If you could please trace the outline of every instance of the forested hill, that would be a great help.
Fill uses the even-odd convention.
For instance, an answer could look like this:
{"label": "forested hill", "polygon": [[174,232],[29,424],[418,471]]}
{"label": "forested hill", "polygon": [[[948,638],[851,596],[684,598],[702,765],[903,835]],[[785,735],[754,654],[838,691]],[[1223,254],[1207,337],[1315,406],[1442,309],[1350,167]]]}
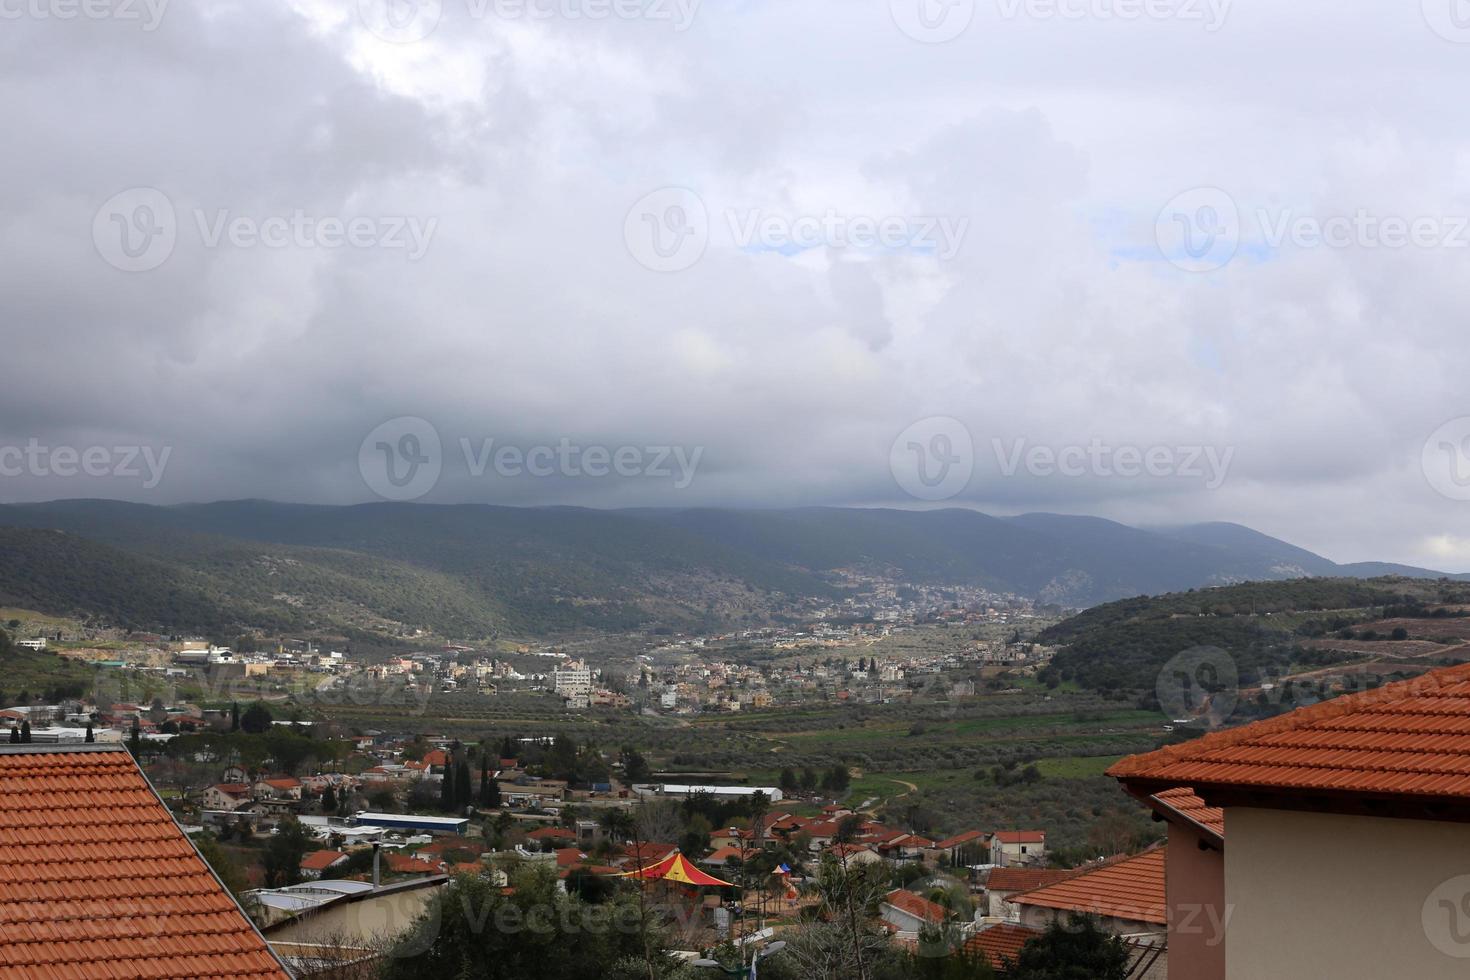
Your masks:
{"label": "forested hill", "polygon": [[1097,691],[1152,693],[1164,666],[1183,652],[1209,646],[1226,652],[1246,688],[1272,677],[1334,664],[1371,665],[1378,677],[1399,671],[1411,672],[1467,658],[1459,648],[1470,633],[1470,583],[1446,579],[1436,580],[1390,577],[1366,580],[1331,578],[1252,583],[1125,600],[1093,607],[1042,632],[1040,642],[1062,647],[1051,665],[1057,677]]}
{"label": "forested hill", "polygon": [[[1094,518],[1038,514],[1000,519],[970,510],[907,511],[821,508],[790,510],[592,510],[386,504],[333,507],[242,501],[165,508],[106,501],[63,501],[44,504],[0,506],[0,599],[54,613],[99,615],[129,626],[211,630],[248,626],[392,633],[425,626],[444,636],[473,639],[498,633],[543,634],[579,629],[713,629],[795,620],[843,595],[853,573],[895,582],[978,587],[1078,608],[1127,597],[1243,581],[1358,574],[1313,554],[1234,524],[1146,530]],[[35,535],[60,530],[65,539]]]}

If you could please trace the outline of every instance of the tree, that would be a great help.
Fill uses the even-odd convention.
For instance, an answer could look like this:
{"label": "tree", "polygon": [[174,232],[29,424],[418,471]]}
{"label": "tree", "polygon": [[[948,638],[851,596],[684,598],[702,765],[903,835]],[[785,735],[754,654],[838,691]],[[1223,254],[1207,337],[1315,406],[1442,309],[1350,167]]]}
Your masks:
{"label": "tree", "polygon": [[95,736],[92,722],[88,722],[86,729],[84,740],[85,743],[95,743]]}
{"label": "tree", "polygon": [[787,767],[782,769],[779,778],[778,785],[785,795],[793,795],[797,793],[800,787],[799,780],[793,769]]}
{"label": "tree", "polygon": [[230,731],[240,731],[241,719],[240,710],[238,702],[232,702],[231,711],[231,724]]}
{"label": "tree", "polygon": [[488,758],[482,758],[478,804],[481,809],[487,810],[500,808],[502,804],[501,796],[498,784],[488,766]]}
{"label": "tree", "polygon": [[282,887],[299,883],[301,879],[300,864],[312,841],[310,834],[293,818],[282,822],[271,837],[264,850],[262,860],[266,887]]}
{"label": "tree", "polygon": [[201,834],[191,839],[203,858],[232,894],[238,895],[249,887],[248,879],[240,866],[212,835]]}
{"label": "tree", "polygon": [[269,709],[263,704],[255,701],[243,714],[240,719],[240,728],[248,734],[262,734],[272,728],[273,716]]}
{"label": "tree", "polygon": [[467,759],[461,754],[455,765],[454,801],[456,810],[462,813],[472,800],[472,788],[470,771]]}
{"label": "tree", "polygon": [[[382,968],[382,980],[444,980],[450,976],[482,980],[515,980],[525,977],[554,977],[560,980],[630,980],[634,977],[657,978],[674,976],[677,969],[661,936],[625,893],[596,907],[557,888],[554,868],[524,867],[512,871],[510,889],[502,889],[486,876],[458,876],[434,895],[425,911],[391,951]],[[535,927],[505,928],[506,922],[535,923]]]}
{"label": "tree", "polygon": [[644,756],[631,746],[623,746],[620,756],[623,767],[625,781],[631,784],[651,782],[652,778],[652,770]]}
{"label": "tree", "polygon": [[10,744],[20,744],[20,728],[12,726],[9,731],[9,740]]}
{"label": "tree", "polygon": [[21,724],[19,741],[24,744],[30,744],[32,741],[32,735],[30,723],[28,719],[24,719]]}
{"label": "tree", "polygon": [[1025,946],[1006,975],[1008,980],[1125,980],[1128,969],[1128,950],[1121,939],[1104,932],[1093,918],[1073,914],[1064,922],[1055,920],[1042,935]]}
{"label": "tree", "polygon": [[809,766],[803,768],[800,780],[801,789],[805,792],[809,793],[815,790],[819,784],[819,777],[816,770]]}
{"label": "tree", "polygon": [[448,812],[454,808],[455,792],[454,786],[455,768],[451,761],[444,768],[444,772],[440,782],[439,797],[439,809]]}
{"label": "tree", "polygon": [[321,798],[320,805],[324,813],[334,812],[337,808],[338,804],[337,797],[334,787],[328,784],[323,791]]}

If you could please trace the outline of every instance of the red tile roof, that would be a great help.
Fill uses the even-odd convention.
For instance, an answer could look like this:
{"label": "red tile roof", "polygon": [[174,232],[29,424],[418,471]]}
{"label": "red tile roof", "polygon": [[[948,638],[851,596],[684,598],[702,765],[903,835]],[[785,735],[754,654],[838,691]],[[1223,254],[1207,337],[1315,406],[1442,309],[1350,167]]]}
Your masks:
{"label": "red tile roof", "polygon": [[528,839],[540,841],[549,840],[576,840],[576,833],[570,829],[553,826],[539,828],[527,834]]}
{"label": "red tile roof", "polygon": [[1079,912],[1106,917],[1162,925],[1168,924],[1165,876],[1167,847],[1160,847],[1140,855],[1108,862],[1058,883],[1012,896],[1010,901],[1021,905]]}
{"label": "red tile roof", "polygon": [[390,852],[385,855],[385,862],[390,872],[397,873],[409,873],[432,874],[439,872],[439,866],[424,860],[404,854]]}
{"label": "red tile roof", "polygon": [[950,910],[904,889],[897,889],[884,896],[884,902],[910,915],[932,924],[941,924],[951,916]]}
{"label": "red tile roof", "polygon": [[189,841],[122,746],[93,743],[84,746],[0,747],[0,979],[94,980],[98,978],[246,978],[290,980],[287,972]]}
{"label": "red tile roof", "polygon": [[992,836],[1003,844],[1017,845],[1038,844],[1044,844],[1046,836],[1044,831],[998,831]]}
{"label": "red tile roof", "polygon": [[934,848],[940,850],[947,850],[970,843],[982,840],[985,836],[984,832],[976,830],[971,830],[940,841],[934,844]]}
{"label": "red tile roof", "polygon": [[983,930],[966,941],[964,949],[969,953],[983,955],[992,969],[1000,971],[1007,962],[1014,963],[1026,944],[1041,935],[1039,931],[1015,924],[1001,923]]}
{"label": "red tile roof", "polygon": [[1064,881],[1082,872],[1074,870],[1023,868],[995,868],[990,871],[986,886],[989,891],[1012,893],[1029,891]]}
{"label": "red tile roof", "polygon": [[309,853],[304,856],[300,864],[301,870],[316,871],[323,871],[334,865],[339,861],[347,857],[344,852],[328,850],[322,850]]}
{"label": "red tile roof", "polygon": [[1171,815],[1184,819],[1218,838],[1223,839],[1225,830],[1224,809],[1210,807],[1189,788],[1178,788],[1156,794],[1151,797],[1151,803],[1167,816]]}
{"label": "red tile roof", "polygon": [[1339,794],[1470,799],[1470,665],[1458,665],[1367,692],[1341,697],[1270,719],[1122,760],[1109,770],[1109,775],[1148,789],[1187,785],[1199,792],[1206,787],[1242,787],[1273,790],[1320,790]]}

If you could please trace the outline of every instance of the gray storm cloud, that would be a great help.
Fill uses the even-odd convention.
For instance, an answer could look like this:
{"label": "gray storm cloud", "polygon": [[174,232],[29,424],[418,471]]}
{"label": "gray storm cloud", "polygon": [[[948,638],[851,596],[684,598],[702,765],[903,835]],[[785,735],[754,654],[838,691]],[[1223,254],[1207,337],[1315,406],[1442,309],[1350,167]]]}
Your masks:
{"label": "gray storm cloud", "polygon": [[[1044,508],[1146,523],[1237,520],[1345,561],[1371,558],[1470,568],[1470,504],[1435,488],[1470,480],[1470,442],[1427,439],[1470,409],[1463,383],[1470,236],[1457,245],[1453,226],[1470,212],[1465,91],[1470,43],[1414,3],[1213,5],[1224,17],[1211,29],[1182,15],[1128,20],[1106,4],[980,6],[958,36],[932,44],[899,0],[683,4],[672,22],[648,2],[626,17],[516,16],[495,5],[445,0],[429,33],[386,40],[352,2],[170,3],[155,18],[53,16],[64,4],[29,3],[0,25],[6,152],[0,155],[0,310],[7,370],[0,391],[0,498],[113,496],[158,503],[254,496],[319,503],[377,499],[359,458],[368,434],[398,418],[426,419],[441,439],[440,475],[422,500],[594,505],[917,505],[892,470],[898,435],[930,417],[957,419],[970,434],[973,475],[946,503],[1010,512]],[[995,444],[1062,452],[1099,442],[1113,449],[1230,452],[1223,479],[1009,464]],[[1271,243],[1269,230],[1359,213],[1435,229],[1419,245]],[[528,451],[568,443],[607,451],[609,472],[508,476],[461,453],[462,440]],[[687,485],[614,464],[618,449],[700,451]],[[1224,227],[1230,261],[1199,272],[1165,241],[1175,217],[1191,223],[1181,247]],[[1224,190],[1235,214],[1165,208],[1201,188]],[[122,461],[168,457],[154,485]]]}

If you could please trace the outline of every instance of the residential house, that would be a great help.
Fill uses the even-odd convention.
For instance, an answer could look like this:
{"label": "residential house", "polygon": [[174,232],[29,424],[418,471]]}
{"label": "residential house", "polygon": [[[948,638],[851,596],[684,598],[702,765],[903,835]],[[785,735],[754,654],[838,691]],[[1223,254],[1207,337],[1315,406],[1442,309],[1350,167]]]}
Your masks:
{"label": "residential house", "polygon": [[986,833],[978,830],[969,830],[937,842],[932,847],[932,857],[952,865],[983,863],[989,862],[990,851]]}
{"label": "residential house", "polygon": [[1044,865],[1046,857],[1046,836],[1044,831],[997,831],[992,835],[990,863],[998,867]]}
{"label": "residential house", "polygon": [[302,797],[303,786],[300,780],[293,777],[281,777],[275,778],[259,779],[254,786],[254,792],[257,799],[301,801]]}
{"label": "residential house", "polygon": [[[1124,760],[1109,770],[1135,797],[1167,804],[1180,812],[1168,823],[1171,842],[1212,830],[1213,811],[1219,810],[1218,851],[1196,851],[1207,858],[1168,880],[1170,905],[1204,896],[1203,918],[1221,921],[1228,909],[1229,931],[1223,930],[1223,955],[1189,964],[1204,980],[1317,976],[1346,980],[1391,977],[1438,980],[1464,976],[1470,943],[1464,912],[1470,888],[1461,856],[1470,852],[1470,664],[1431,671],[1421,677],[1306,707],[1280,716]],[[1188,789],[1183,798],[1168,793]]]}
{"label": "residential house", "polygon": [[1020,908],[1010,901],[1012,896],[1060,882],[1074,876],[1079,872],[1059,869],[1018,868],[992,868],[984,882],[985,912],[988,917],[1014,922],[1020,921]]}
{"label": "residential house", "polygon": [[300,864],[300,870],[303,878],[309,880],[320,878],[323,872],[346,861],[349,856],[344,852],[329,850],[323,850],[307,853],[303,858]]}
{"label": "residential house", "polygon": [[252,787],[244,783],[223,783],[207,787],[202,793],[202,804],[204,809],[228,812],[233,812],[249,805],[252,801]]}
{"label": "residential house", "polygon": [[1,974],[8,977],[152,977],[159,978],[234,977],[256,980],[291,980],[288,971],[176,823],[131,756],[120,744],[93,743],[76,745],[0,745],[0,808],[5,814],[5,832],[0,835],[0,907],[8,910],[0,924]]}
{"label": "residential house", "polygon": [[[956,923],[954,914],[951,910],[904,889],[897,889],[885,895],[880,904],[880,914],[884,923],[903,940],[917,940],[922,930]],[[962,928],[967,929],[973,924],[965,923]]]}

